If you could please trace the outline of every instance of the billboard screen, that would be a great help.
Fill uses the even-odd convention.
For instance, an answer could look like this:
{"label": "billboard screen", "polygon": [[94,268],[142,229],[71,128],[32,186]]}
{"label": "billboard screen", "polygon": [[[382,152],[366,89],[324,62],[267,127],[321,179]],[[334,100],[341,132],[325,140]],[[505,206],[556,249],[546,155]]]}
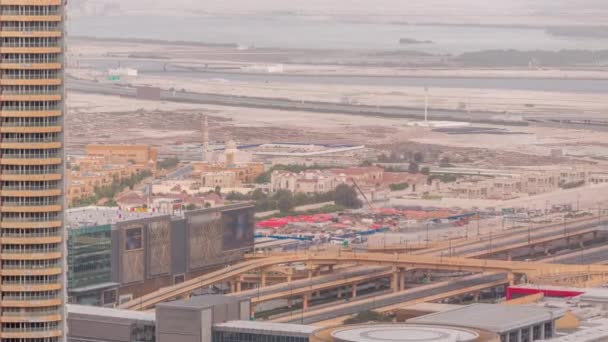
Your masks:
{"label": "billboard screen", "polygon": [[222,212],[223,240],[223,250],[225,251],[252,247],[254,243],[254,213],[252,208],[243,208],[241,209],[231,210]]}

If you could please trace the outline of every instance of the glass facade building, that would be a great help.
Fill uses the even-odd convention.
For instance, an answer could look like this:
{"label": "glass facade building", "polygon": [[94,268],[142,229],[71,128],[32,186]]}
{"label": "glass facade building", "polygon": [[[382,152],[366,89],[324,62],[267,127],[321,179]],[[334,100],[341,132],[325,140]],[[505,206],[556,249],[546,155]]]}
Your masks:
{"label": "glass facade building", "polygon": [[70,302],[74,302],[82,304],[100,306],[104,304],[104,299],[99,295],[104,285],[109,286],[112,280],[112,251],[111,224],[88,226],[77,228],[69,228],[68,233],[67,248],[68,252],[67,257],[68,263],[68,293],[71,297]]}

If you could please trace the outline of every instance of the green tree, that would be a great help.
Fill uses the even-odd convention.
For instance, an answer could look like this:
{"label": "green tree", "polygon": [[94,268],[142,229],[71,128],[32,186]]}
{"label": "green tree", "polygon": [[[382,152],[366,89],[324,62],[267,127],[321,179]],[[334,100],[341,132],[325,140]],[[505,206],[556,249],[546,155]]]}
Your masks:
{"label": "green tree", "polygon": [[428,167],[423,167],[420,169],[420,173],[424,175],[429,175],[430,173],[430,168]]}
{"label": "green tree", "polygon": [[268,197],[266,193],[261,189],[255,189],[251,194],[251,199],[255,201],[256,201],[267,198]]}
{"label": "green tree", "polygon": [[341,184],[336,187],[335,191],[334,200],[336,204],[348,208],[352,208],[354,209],[361,208],[363,203],[358,199],[357,192],[355,188],[346,184]]}
{"label": "green tree", "polygon": [[415,162],[410,162],[409,166],[408,167],[408,172],[411,173],[415,174],[419,172],[419,165]]}
{"label": "green tree", "polygon": [[415,152],[413,156],[414,161],[417,163],[422,163],[424,160],[424,154],[421,152]]}
{"label": "green tree", "polygon": [[172,169],[179,165],[179,161],[180,163],[179,159],[175,157],[171,157],[163,160],[157,164],[157,167],[160,169]]}
{"label": "green tree", "polygon": [[294,198],[292,193],[288,191],[287,192],[283,192],[278,196],[277,201],[277,206],[279,210],[283,213],[288,212],[292,210],[294,206]]}
{"label": "green tree", "polygon": [[296,206],[300,206],[305,205],[311,203],[310,195],[309,197],[307,194],[300,192],[299,192],[294,195],[294,205]]}
{"label": "green tree", "polygon": [[405,182],[401,183],[390,184],[389,187],[391,191],[399,191],[407,189],[409,186],[409,184]]}
{"label": "green tree", "polygon": [[451,167],[450,159],[447,157],[443,157],[440,161],[439,166],[442,167]]}

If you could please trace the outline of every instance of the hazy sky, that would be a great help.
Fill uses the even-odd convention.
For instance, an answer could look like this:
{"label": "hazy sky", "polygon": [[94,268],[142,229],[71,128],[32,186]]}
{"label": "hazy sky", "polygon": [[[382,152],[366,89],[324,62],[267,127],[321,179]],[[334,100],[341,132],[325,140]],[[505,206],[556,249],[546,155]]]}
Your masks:
{"label": "hazy sky", "polygon": [[522,11],[533,11],[573,9],[581,10],[588,6],[590,13],[599,8],[608,9],[608,1],[602,0],[174,0],[170,1],[162,0],[121,0],[120,3],[126,6],[134,5],[143,6],[175,7],[203,9],[211,11],[225,10],[248,11],[272,11],[276,10],[297,11],[321,11],[390,13],[394,11],[404,12],[410,9],[418,9],[422,8],[440,11],[455,9],[459,12],[500,12],[505,10]]}
{"label": "hazy sky", "polygon": [[75,7],[84,2],[97,5],[108,2],[117,3],[124,12],[164,14],[177,13],[184,15],[214,14],[221,13],[233,14],[279,12],[296,12],[301,14],[316,15],[397,16],[402,16],[404,20],[415,22],[429,22],[440,21],[447,22],[490,23],[494,21],[498,24],[509,23],[541,24],[530,18],[538,18],[544,23],[559,23],[608,25],[608,0],[170,0],[72,0],[71,4]]}

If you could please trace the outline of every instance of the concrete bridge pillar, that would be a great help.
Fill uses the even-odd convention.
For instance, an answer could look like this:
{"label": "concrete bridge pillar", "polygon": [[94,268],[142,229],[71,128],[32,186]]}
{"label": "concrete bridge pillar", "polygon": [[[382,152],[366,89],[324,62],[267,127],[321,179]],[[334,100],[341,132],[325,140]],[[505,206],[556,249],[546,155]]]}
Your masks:
{"label": "concrete bridge pillar", "polygon": [[357,284],[353,284],[352,287],[352,296],[351,296],[353,299],[357,297]]}
{"label": "concrete bridge pillar", "polygon": [[406,279],[407,271],[406,269],[402,269],[400,273],[400,291],[404,291],[405,289]]}
{"label": "concrete bridge pillar", "polygon": [[307,310],[309,306],[310,294],[307,293],[303,295],[303,310]]}
{"label": "concrete bridge pillar", "polygon": [[509,286],[513,286],[515,283],[514,278],[515,278],[513,273],[511,272],[510,271],[507,275],[507,279],[509,284]]}
{"label": "concrete bridge pillar", "polygon": [[395,267],[394,266],[392,271],[391,290],[392,288],[393,292],[397,292],[399,289],[399,274],[400,276],[399,270]]}
{"label": "concrete bridge pillar", "polygon": [[262,287],[266,287],[267,285],[267,271],[263,269],[262,268],[261,273],[260,286]]}
{"label": "concrete bridge pillar", "polygon": [[293,268],[290,268],[287,274],[286,280],[287,278],[287,283],[291,283],[293,280],[293,272],[294,274]]}

